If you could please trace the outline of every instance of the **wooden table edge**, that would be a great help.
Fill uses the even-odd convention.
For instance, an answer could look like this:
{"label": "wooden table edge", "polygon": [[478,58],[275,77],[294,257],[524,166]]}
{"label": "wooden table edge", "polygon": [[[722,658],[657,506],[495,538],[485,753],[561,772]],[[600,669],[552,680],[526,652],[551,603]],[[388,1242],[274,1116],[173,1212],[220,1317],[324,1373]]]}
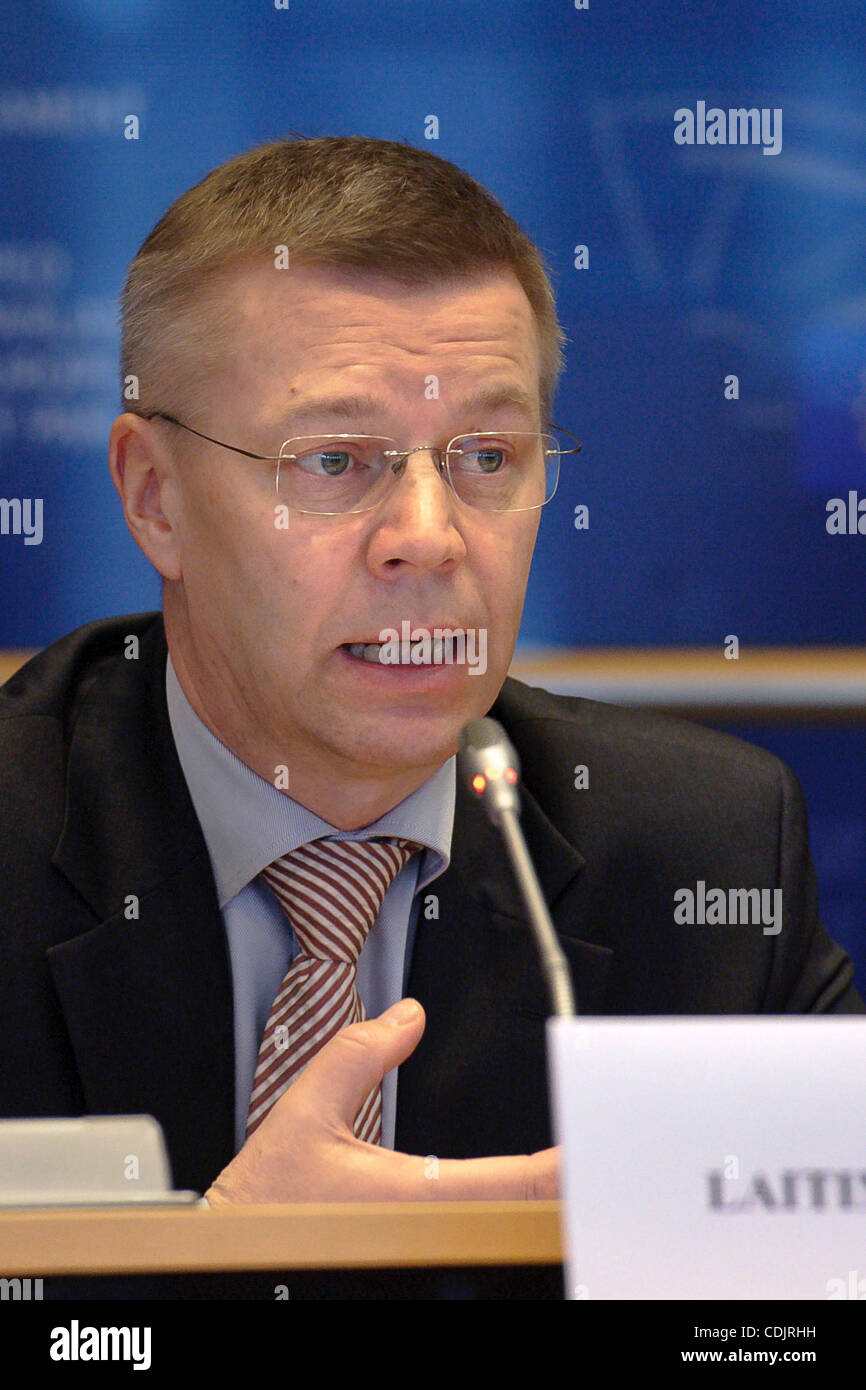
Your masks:
{"label": "wooden table edge", "polygon": [[0,1277],[239,1270],[555,1264],[562,1263],[561,1211],[559,1202],[521,1202],[329,1203],[232,1207],[228,1209],[132,1207],[0,1209]]}

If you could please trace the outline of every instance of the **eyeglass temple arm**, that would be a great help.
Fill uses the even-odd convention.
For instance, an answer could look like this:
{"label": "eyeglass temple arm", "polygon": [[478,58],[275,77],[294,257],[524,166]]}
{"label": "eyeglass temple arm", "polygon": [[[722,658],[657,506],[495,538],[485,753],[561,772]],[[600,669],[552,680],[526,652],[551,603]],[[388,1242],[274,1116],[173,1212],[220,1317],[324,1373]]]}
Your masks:
{"label": "eyeglass temple arm", "polygon": [[551,422],[551,429],[555,431],[559,434],[565,434],[574,440],[576,447],[569,449],[553,451],[546,452],[562,455],[582,452],[583,447],[582,442],[578,440],[576,436],[568,430],[563,427],[558,426]]}
{"label": "eyeglass temple arm", "polygon": [[160,418],[179,427],[201,438],[249,458],[265,461],[279,461],[281,456],[264,456],[225,443],[192,428],[186,425],[167,413],[158,411],[136,412],[144,419]]}

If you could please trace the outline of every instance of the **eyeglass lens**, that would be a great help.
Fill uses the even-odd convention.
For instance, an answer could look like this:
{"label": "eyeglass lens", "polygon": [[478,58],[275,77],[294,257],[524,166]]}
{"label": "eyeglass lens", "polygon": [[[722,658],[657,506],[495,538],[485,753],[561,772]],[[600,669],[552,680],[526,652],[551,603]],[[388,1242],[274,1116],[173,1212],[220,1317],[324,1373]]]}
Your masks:
{"label": "eyeglass lens", "polygon": [[[402,470],[399,446],[393,438],[354,436],[310,436],[287,441],[281,448],[277,476],[277,492],[290,508],[317,513],[340,513],[370,509],[390,491]],[[456,495],[466,504],[483,510],[504,511],[539,508],[555,494],[559,464],[557,439],[553,435],[524,432],[504,432],[459,437],[452,442],[447,457],[448,472]]]}

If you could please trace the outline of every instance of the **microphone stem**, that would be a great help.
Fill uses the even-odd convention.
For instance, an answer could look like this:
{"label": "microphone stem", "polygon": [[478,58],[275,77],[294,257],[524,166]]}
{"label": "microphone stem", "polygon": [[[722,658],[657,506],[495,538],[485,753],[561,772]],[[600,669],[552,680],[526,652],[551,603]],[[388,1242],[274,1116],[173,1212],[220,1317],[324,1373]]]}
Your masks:
{"label": "microphone stem", "polygon": [[553,1012],[556,1016],[571,1017],[577,1012],[567,962],[562,952],[530,857],[520,827],[516,812],[511,809],[500,809],[497,814],[497,819],[518,885],[540,953],[542,969],[553,1001]]}

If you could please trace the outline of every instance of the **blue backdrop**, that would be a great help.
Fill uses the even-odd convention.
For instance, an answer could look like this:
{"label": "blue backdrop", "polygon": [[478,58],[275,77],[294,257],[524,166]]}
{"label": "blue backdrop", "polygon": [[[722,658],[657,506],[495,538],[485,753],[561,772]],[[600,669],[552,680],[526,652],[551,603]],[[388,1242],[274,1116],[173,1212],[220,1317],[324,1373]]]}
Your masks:
{"label": "blue backdrop", "polygon": [[[866,496],[866,285],[863,274],[866,233],[866,17],[861,0],[799,6],[788,0],[631,3],[505,0],[286,0],[201,6],[200,0],[56,0],[31,8],[3,0],[0,66],[0,494],[44,501],[42,543],[0,534],[4,578],[0,646],[42,645],[89,618],[159,605],[157,582],[126,531],[107,472],[106,441],[117,398],[117,297],[127,264],[166,205],[215,165],[259,142],[288,134],[365,134],[423,144],[469,171],[495,194],[547,254],[569,345],[554,418],[585,441],[543,523],[521,637],[530,644],[719,643],[731,632],[744,644],[866,642],[866,536],[827,534],[829,499]],[[865,748],[861,734],[784,735],[771,739],[807,784],[827,925],[849,940],[863,932]],[[675,111],[700,104],[781,112],[777,154],[754,144],[675,142]],[[124,117],[139,116],[139,139],[124,138]],[[589,506],[589,529],[572,525],[577,504]],[[737,377],[738,396],[726,399],[725,381]],[[426,139],[430,116],[438,118],[438,139]]]}

